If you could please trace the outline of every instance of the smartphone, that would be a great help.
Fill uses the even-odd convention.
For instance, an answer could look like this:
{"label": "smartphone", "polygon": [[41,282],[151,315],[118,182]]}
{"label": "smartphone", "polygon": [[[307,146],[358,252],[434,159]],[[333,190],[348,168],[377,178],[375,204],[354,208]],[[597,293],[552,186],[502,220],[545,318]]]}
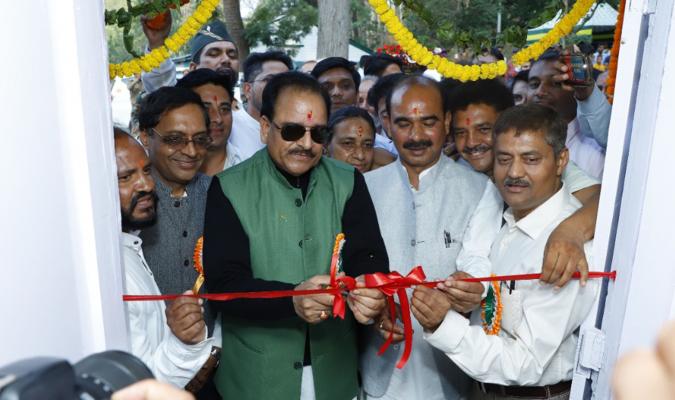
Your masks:
{"label": "smartphone", "polygon": [[589,86],[592,82],[592,64],[587,56],[579,53],[575,53],[567,55],[562,55],[561,61],[566,64],[568,68],[568,72],[571,76],[565,83],[574,86]]}

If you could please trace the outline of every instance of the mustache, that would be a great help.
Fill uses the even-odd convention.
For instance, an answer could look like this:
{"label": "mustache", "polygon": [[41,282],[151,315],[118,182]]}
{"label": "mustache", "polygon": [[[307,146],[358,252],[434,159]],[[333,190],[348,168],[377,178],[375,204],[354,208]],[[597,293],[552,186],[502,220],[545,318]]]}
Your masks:
{"label": "mustache", "polygon": [[316,153],[310,149],[295,148],[290,150],[289,150],[288,154],[291,155],[299,155],[308,157],[312,158],[316,156]]}
{"label": "mustache", "polygon": [[424,149],[432,146],[432,142],[429,140],[425,140],[417,141],[409,140],[403,144],[403,148],[405,149],[414,150]]}
{"label": "mustache", "polygon": [[504,181],[504,185],[507,186],[515,186],[528,187],[531,185],[530,184],[527,180],[519,178],[505,178]]}
{"label": "mustache", "polygon": [[132,198],[129,209],[130,213],[133,213],[138,203],[138,202],[147,197],[151,197],[153,199],[155,207],[157,206],[158,198],[158,197],[155,191],[148,192],[144,191],[141,191],[132,197]]}
{"label": "mustache", "polygon": [[485,152],[491,150],[491,147],[486,144],[482,143],[480,144],[472,147],[466,146],[462,152],[465,153]]}

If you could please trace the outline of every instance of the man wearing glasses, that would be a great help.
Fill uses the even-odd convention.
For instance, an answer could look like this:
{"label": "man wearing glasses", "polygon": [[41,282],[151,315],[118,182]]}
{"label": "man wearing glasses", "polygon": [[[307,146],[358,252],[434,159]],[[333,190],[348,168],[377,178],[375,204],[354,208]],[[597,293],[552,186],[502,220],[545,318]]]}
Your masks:
{"label": "man wearing glasses", "polygon": [[[347,239],[342,254],[342,272],[360,281],[363,274],[388,271],[388,259],[372,202],[362,175],[352,167],[322,156],[330,105],[330,98],[315,79],[301,72],[286,72],[273,77],[263,91],[260,122],[261,137],[267,146],[249,159],[215,177],[209,189],[204,231],[204,266],[207,290],[212,293],[250,291],[318,289],[330,284],[329,269],[335,236],[342,231]],[[357,352],[355,331],[356,323],[380,322],[386,299],[377,289],[359,289],[348,294],[348,309],[344,320],[331,317],[333,297],[329,295],[301,296],[277,299],[250,299],[210,303],[222,316],[223,353],[215,379],[216,386],[222,398],[345,400],[357,395]]]}
{"label": "man wearing glasses", "polygon": [[[185,88],[164,87],[148,95],[142,102],[139,113],[140,138],[149,155],[158,198],[157,207],[157,223],[141,232],[145,257],[162,294],[182,293],[191,288],[198,276],[193,264],[193,252],[196,241],[202,234],[206,195],[211,178],[198,172],[202,164],[212,140],[208,133],[208,118],[199,95]],[[204,313],[208,326],[213,323],[209,319],[209,313]]]}

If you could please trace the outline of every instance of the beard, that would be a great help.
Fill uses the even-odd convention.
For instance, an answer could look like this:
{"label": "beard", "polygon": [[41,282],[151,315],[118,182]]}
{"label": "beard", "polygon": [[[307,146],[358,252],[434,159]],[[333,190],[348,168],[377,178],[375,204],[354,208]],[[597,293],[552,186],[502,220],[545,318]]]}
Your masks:
{"label": "beard", "polygon": [[[154,225],[156,221],[156,215],[157,217],[156,209],[158,201],[158,195],[153,191],[151,192],[140,192],[133,197],[130,206],[126,211],[123,207],[121,210],[122,222],[122,229],[126,232],[147,228]],[[143,218],[136,218],[132,216],[140,199],[147,196],[151,196],[154,201],[154,206],[150,216]]]}

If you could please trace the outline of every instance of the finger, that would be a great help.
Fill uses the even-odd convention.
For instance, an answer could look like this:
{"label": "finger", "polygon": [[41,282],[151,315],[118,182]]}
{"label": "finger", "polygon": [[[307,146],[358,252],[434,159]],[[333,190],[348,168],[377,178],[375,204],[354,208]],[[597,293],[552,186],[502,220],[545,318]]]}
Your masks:
{"label": "finger", "polygon": [[454,288],[450,288],[443,293],[450,297],[452,301],[456,301],[470,303],[476,303],[482,301],[482,293],[468,292]]}
{"label": "finger", "polygon": [[331,279],[329,275],[317,275],[312,277],[307,281],[319,286],[324,285],[329,285],[331,281]]}
{"label": "finger", "polygon": [[663,361],[672,382],[675,382],[675,322],[671,321],[666,323],[659,334],[657,342],[656,351],[658,356]]}
{"label": "finger", "polygon": [[382,299],[365,297],[357,296],[350,296],[354,301],[360,304],[369,309],[380,311],[385,304],[383,297]]}
{"label": "finger", "polygon": [[203,320],[198,323],[193,325],[184,331],[186,337],[190,337],[193,343],[198,343],[205,339],[205,330],[206,326]]}
{"label": "finger", "polygon": [[393,323],[389,320],[385,320],[383,321],[385,322],[381,323],[382,329],[388,332],[392,331],[396,334],[402,335],[404,334],[404,330],[402,326]]}
{"label": "finger", "polygon": [[468,293],[482,295],[484,288],[483,284],[479,282],[467,282],[459,280],[452,280],[450,286],[451,289],[459,290]]}
{"label": "finger", "polygon": [[553,284],[558,281],[567,267],[569,260],[569,256],[565,253],[561,253],[556,264],[556,268],[552,272],[550,280],[551,281],[547,283]]}
{"label": "finger", "polygon": [[194,398],[191,394],[172,385],[154,380],[148,379],[136,383],[112,394],[112,400],[155,400],[164,399],[187,400],[194,400]]}
{"label": "finger", "polygon": [[424,315],[425,319],[429,319],[434,314],[433,312],[432,305],[430,305],[417,299],[413,298],[411,302],[411,303],[418,311]]}
{"label": "finger", "polygon": [[169,317],[176,320],[180,320],[188,315],[196,313],[201,315],[202,309],[201,305],[195,304],[183,304],[176,307],[172,308],[171,313],[170,311]]}
{"label": "finger", "polygon": [[669,378],[665,368],[654,352],[642,350],[633,352],[621,357],[615,366],[612,386],[616,400],[643,400],[641,399],[660,400],[671,399],[671,390]]}
{"label": "finger", "polygon": [[557,262],[558,262],[559,254],[551,249],[551,247],[547,244],[545,248],[544,259],[541,276],[540,277],[540,282],[549,282],[552,274],[555,269]]}
{"label": "finger", "polygon": [[175,320],[173,324],[179,330],[183,331],[196,324],[203,322],[203,317],[201,313],[191,313],[184,316],[183,318]]}
{"label": "finger", "polygon": [[589,268],[587,260],[584,253],[584,256],[580,259],[578,264],[578,268],[577,268],[580,273],[580,284],[582,287],[586,285],[588,278],[589,272]]}
{"label": "finger", "polygon": [[334,296],[330,295],[320,294],[322,295],[317,295],[305,296],[304,302],[309,306],[316,309],[324,309],[327,307],[332,307],[334,300]]}
{"label": "finger", "polygon": [[555,284],[555,288],[559,289],[566,285],[572,277],[573,274],[577,271],[578,259],[570,258],[561,276]]}
{"label": "finger", "polygon": [[375,299],[381,299],[385,298],[384,293],[377,289],[357,289],[349,293],[351,295],[359,297],[365,297]]}

